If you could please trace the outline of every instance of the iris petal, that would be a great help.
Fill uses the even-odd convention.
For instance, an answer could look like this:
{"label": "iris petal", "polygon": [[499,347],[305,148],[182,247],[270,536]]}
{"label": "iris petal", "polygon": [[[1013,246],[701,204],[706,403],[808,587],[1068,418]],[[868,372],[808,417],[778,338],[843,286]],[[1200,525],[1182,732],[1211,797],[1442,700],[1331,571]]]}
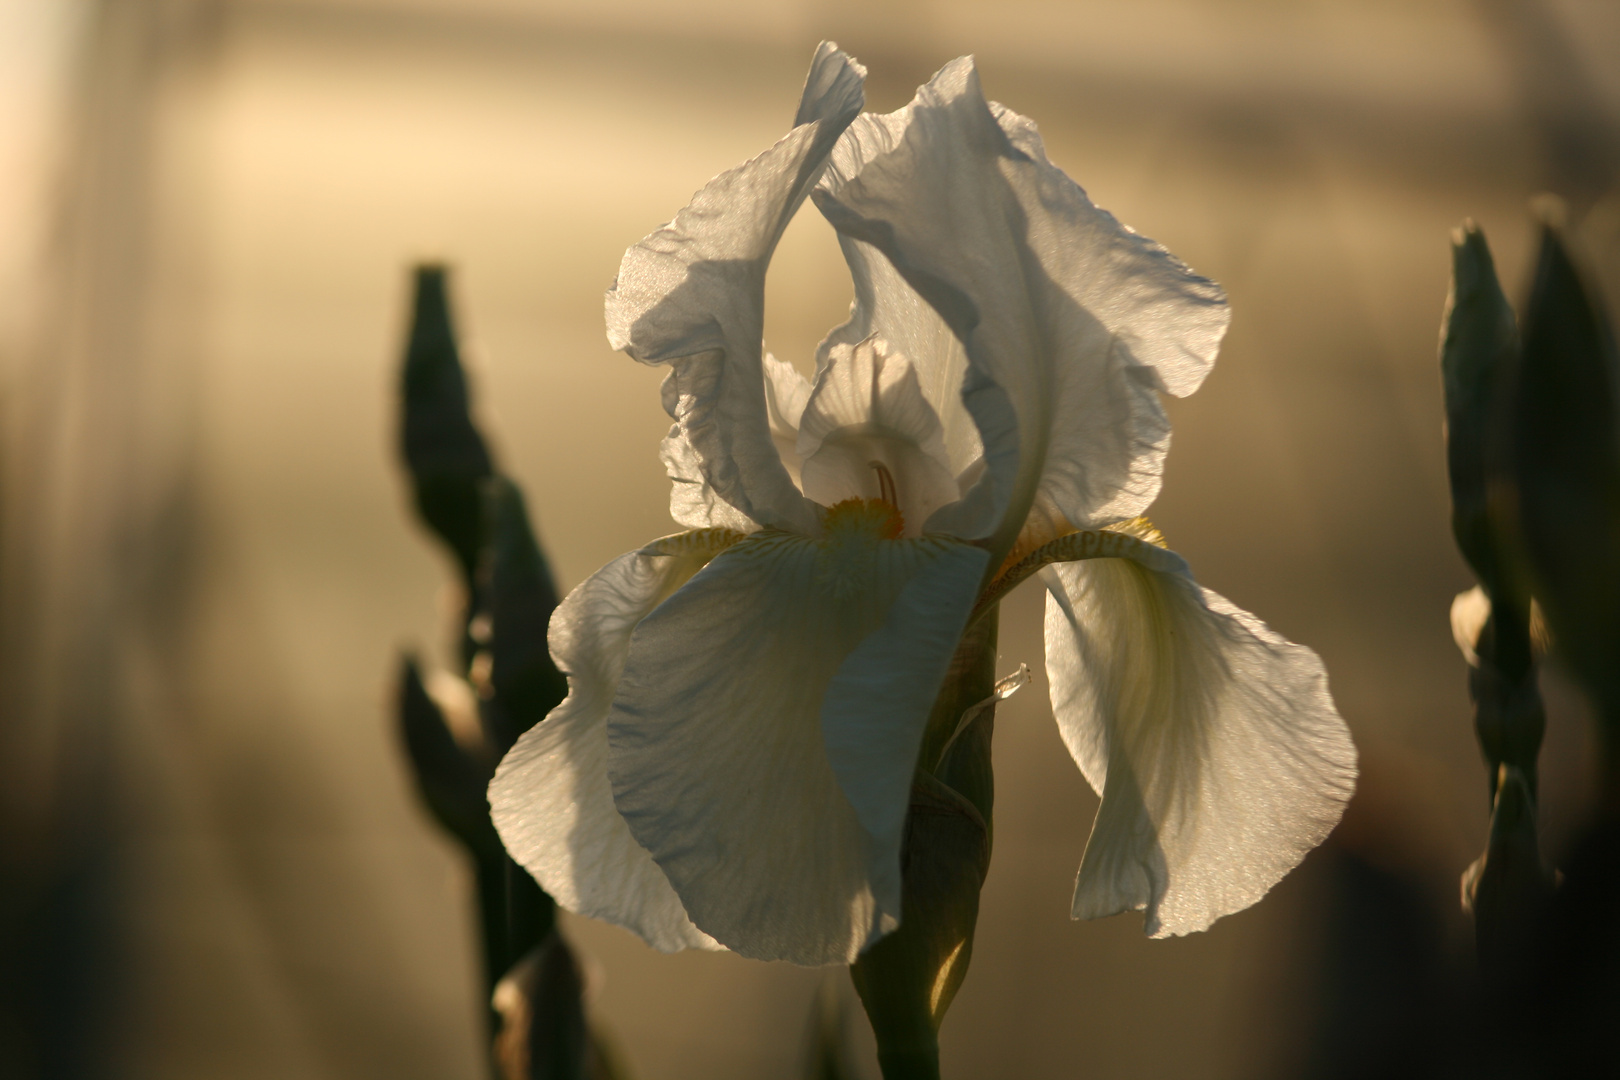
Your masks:
{"label": "iris petal", "polygon": [[968,370],[967,356],[959,339],[933,308],[905,280],[877,249],[840,233],[839,240],[852,276],[855,296],[848,321],[833,330],[817,349],[817,374],[829,364],[834,348],[853,345],[875,335],[912,361],[923,394],[940,420],[951,472],[958,475],[983,458],[983,444],[973,419],[962,403],[962,386]]}
{"label": "iris petal", "polygon": [[1148,564],[1118,557],[1053,565],[1040,572],[1047,587],[1046,650],[1053,710],[1069,751],[1102,801],[1079,871],[1073,903],[1074,918],[1094,918],[1133,909],[1145,911],[1145,930],[1154,937],[1191,933],[1256,902],[1332,830],[1353,790],[1357,759],[1348,731],[1330,699],[1323,665],[1312,651],[1283,639],[1254,617],[1195,583],[1174,554],[1143,544]]}
{"label": "iris petal", "polygon": [[[831,147],[862,107],[864,69],[828,42],[817,51],[799,109],[797,126],[769,151],[711,180],[673,220],[627,251],[605,304],[609,343],[645,364],[671,363],[664,390],[664,405],[675,422],[663,451],[676,485],[672,509],[680,520],[733,527],[741,521],[808,532],[815,527],[815,508],[799,494],[773,443],[765,404],[762,347],[765,271],[781,234],[823,171]],[[728,505],[737,517],[719,511],[720,502]]]}
{"label": "iris petal", "polygon": [[660,950],[722,947],[692,925],[666,877],[632,835],[614,806],[608,776],[607,718],[636,624],[737,535],[704,531],[669,538],[612,561],[571,592],[553,614],[548,638],[553,658],[568,678],[569,695],[547,718],[523,735],[501,762],[489,791],[492,818],[506,848],[564,908],[626,927]]}
{"label": "iris petal", "polygon": [[982,436],[988,468],[962,508],[952,511],[951,530],[970,528],[968,510],[988,506],[1001,516],[994,549],[1006,551],[1038,493],[1079,528],[1137,516],[1158,492],[1169,427],[1156,392],[1191,393],[1212,364],[1228,318],[1222,291],[1091,203],[1083,191],[1048,161],[1032,123],[983,99],[971,58],[944,67],[904,110],[885,116],[862,116],[841,141],[814,200],[842,235],[879,252],[964,343],[968,365],[961,392]]}
{"label": "iris petal", "polygon": [[977,548],[943,539],[892,540],[857,531],[819,541],[774,531],[757,533],[725,552],[638,626],[608,724],[615,801],[636,839],[654,855],[695,923],[724,945],[747,956],[813,965],[849,962],[876,937],[896,925],[899,913],[899,832],[924,724],[975,595],[987,555]]}
{"label": "iris petal", "polygon": [[802,462],[797,449],[798,433],[801,419],[811,391],[811,386],[792,365],[779,360],[767,353],[764,358],[766,402],[772,437],[782,461],[790,476],[802,488],[800,477]]}

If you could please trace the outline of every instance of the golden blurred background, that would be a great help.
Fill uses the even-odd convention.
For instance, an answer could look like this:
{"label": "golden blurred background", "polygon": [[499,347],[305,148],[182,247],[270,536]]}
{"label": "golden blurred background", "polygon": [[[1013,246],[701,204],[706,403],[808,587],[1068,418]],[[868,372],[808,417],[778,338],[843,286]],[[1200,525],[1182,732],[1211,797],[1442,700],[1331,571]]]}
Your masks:
{"label": "golden blurred background", "polygon": [[[1340,833],[1259,905],[1189,940],[1146,941],[1137,916],[1071,924],[1068,897],[1096,803],[1056,736],[1042,676],[1000,710],[996,847],[971,973],[942,1033],[947,1078],[1230,1078],[1344,1075],[1360,1043],[1411,1038],[1436,971],[1467,950],[1456,877],[1482,846],[1488,805],[1447,604],[1472,581],[1450,545],[1435,345],[1449,271],[1448,229],[1470,215],[1486,227],[1511,293],[1526,276],[1530,194],[1559,190],[1604,280],[1620,282],[1620,204],[1607,196],[1620,163],[1620,7],[1603,0],[685,0],[5,0],[0,10],[0,778],[5,874],[0,948],[15,974],[58,947],[47,982],[4,988],[0,1075],[156,1078],[475,1078],[483,1066],[466,869],[414,801],[388,698],[399,648],[447,654],[451,568],[412,521],[394,451],[396,387],[413,261],[448,261],[480,419],[528,500],[562,588],[672,526],[658,453],[660,376],[607,349],[600,303],[625,248],[671,216],[708,177],[761,151],[788,130],[813,45],[830,36],[869,66],[868,108],[895,109],[945,60],[975,52],[987,93],[1039,122],[1051,154],[1099,203],[1227,287],[1235,318],[1220,361],[1201,393],[1169,405],[1177,432],[1155,518],[1205,583],[1322,654],[1363,757],[1362,788]],[[593,1009],[644,1080],[793,1077],[822,973],[716,955],[659,956],[623,931],[570,917],[565,930],[588,957]],[[807,205],[778,252],[767,292],[770,349],[804,366],[851,296],[832,232]],[[1558,853],[1591,802],[1590,735],[1580,698],[1551,672],[1543,786],[1545,850]],[[1040,596],[1031,586],[1003,606],[1002,667],[1041,666]],[[855,1049],[874,1077],[869,1035],[840,972]],[[36,1017],[67,1041],[40,1048]]]}

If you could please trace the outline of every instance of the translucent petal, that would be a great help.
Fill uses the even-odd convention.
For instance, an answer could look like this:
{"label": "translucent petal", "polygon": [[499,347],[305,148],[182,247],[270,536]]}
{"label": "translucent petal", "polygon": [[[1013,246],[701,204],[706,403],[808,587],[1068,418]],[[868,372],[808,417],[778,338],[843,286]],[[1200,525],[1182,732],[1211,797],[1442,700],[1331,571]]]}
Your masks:
{"label": "translucent petal", "polygon": [[[876,248],[841,233],[840,241],[854,281],[855,297],[849,321],[832,331],[818,349],[818,372],[829,364],[833,350],[877,335],[913,361],[923,394],[939,417],[950,471],[973,482],[957,485],[961,499],[940,509],[924,526],[924,531],[945,533],[967,539],[981,539],[994,533],[1004,517],[1020,459],[1017,416],[1005,392],[969,365],[961,340]],[[858,124],[889,119],[867,115]]]}
{"label": "translucent petal", "polygon": [[1038,492],[1079,528],[1138,515],[1157,493],[1169,429],[1156,392],[1191,393],[1212,364],[1229,316],[1222,291],[1091,203],[1082,190],[1048,161],[1030,121],[984,101],[970,58],[947,64],[906,108],[884,117],[862,116],[847,132],[814,199],[841,234],[877,249],[964,343],[969,364],[963,398],[981,433],[988,466],[978,485],[992,489],[986,504],[1005,511],[993,548],[1009,547]]}
{"label": "translucent petal", "polygon": [[816,52],[798,115],[799,125],[767,152],[711,180],[673,220],[627,251],[605,305],[609,342],[643,363],[671,363],[664,403],[679,430],[665,443],[665,460],[681,464],[680,483],[694,467],[706,492],[677,494],[681,514],[722,501],[752,523],[809,531],[815,527],[815,509],[799,494],[773,443],[765,403],[762,352],[764,281],[767,264],[785,227],[821,173],[834,142],[861,108],[864,69],[826,42]]}
{"label": "translucent petal", "polygon": [[957,501],[960,491],[949,467],[939,419],[920,389],[916,372],[908,359],[874,336],[857,344],[834,346],[803,411],[797,449],[803,461],[802,486],[806,495],[826,507],[848,498],[875,499],[882,493],[875,465],[882,465],[891,475],[908,536],[918,536],[936,509]]}
{"label": "translucent petal", "polygon": [[657,859],[695,923],[726,946],[751,957],[813,965],[848,962],[899,918],[899,838],[923,727],[977,590],[987,556],[979,549],[944,539],[888,540],[855,528],[817,540],[772,531],[757,533],[725,552],[638,627],[608,723],[615,799],[634,836]]}
{"label": "translucent petal", "polygon": [[755,520],[722,498],[719,493],[705,478],[700,456],[677,424],[672,426],[660,447],[660,457],[671,483],[670,514],[677,523],[689,529],[724,529],[747,534],[761,528]]}
{"label": "translucent petal", "polygon": [[792,365],[782,361],[767,353],[764,358],[766,402],[771,434],[786,469],[795,483],[800,485],[801,459],[797,449],[798,432],[801,418],[811,392],[811,386]]}
{"label": "translucent petal", "polygon": [[569,695],[546,719],[523,735],[501,762],[489,790],[492,818],[506,848],[564,908],[625,926],[662,951],[721,947],[691,924],[672,887],[649,855],[635,840],[614,806],[608,775],[607,713],[618,685],[634,626],[736,535],[711,532],[675,536],[614,560],[572,591],[554,612],[548,638],[554,661],[568,677]]}
{"label": "translucent petal", "polygon": [[[661,447],[661,458],[672,483],[670,509],[673,519],[690,529],[722,528],[745,533],[756,531],[760,525],[720,497],[704,478],[700,457],[685,436],[679,424],[672,426]],[[792,366],[766,353],[763,359],[765,399],[770,434],[784,468],[795,485],[800,485],[801,463],[796,447],[799,421],[812,388]],[[666,410],[675,411],[678,389],[672,374],[664,384]]]}
{"label": "translucent petal", "polygon": [[832,331],[817,350],[817,374],[829,363],[832,350],[841,345],[853,345],[874,335],[911,360],[918,373],[921,391],[940,419],[951,471],[958,475],[983,459],[984,451],[978,430],[962,399],[963,381],[968,369],[966,353],[955,333],[874,247],[840,234],[839,240],[853,279],[855,296],[849,320]]}
{"label": "translucent petal", "polygon": [[1311,650],[1290,643],[1218,595],[1197,585],[1172,553],[1143,544],[1157,568],[1121,558],[1058,564],[1041,571],[1047,588],[1046,645],[1052,704],[1065,744],[1102,801],[1080,868],[1073,903],[1074,918],[1094,918],[1134,909],[1145,910],[1145,931],[1155,937],[1200,931],[1221,917],[1253,904],[1332,830],[1353,790],[1357,757],[1347,729],[1334,708],[1321,662]]}

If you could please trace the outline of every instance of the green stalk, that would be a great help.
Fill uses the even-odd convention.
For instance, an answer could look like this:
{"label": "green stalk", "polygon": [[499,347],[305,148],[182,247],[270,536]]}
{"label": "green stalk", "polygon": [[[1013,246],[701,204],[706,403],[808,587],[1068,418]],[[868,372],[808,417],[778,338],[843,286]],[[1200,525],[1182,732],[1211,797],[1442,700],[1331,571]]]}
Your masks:
{"label": "green stalk", "polygon": [[929,1045],[908,1048],[886,1047],[880,1046],[878,1055],[882,1077],[886,1080],[937,1080],[940,1076],[937,1037],[932,1038]]}
{"label": "green stalk", "polygon": [[875,1032],[883,1080],[939,1080],[938,1028],[969,967],[979,896],[990,858],[993,787],[990,752],[994,709],[987,709],[952,741],[958,723],[968,709],[994,694],[998,615],[993,607],[968,626],[931,713],[914,781],[902,856],[903,888],[901,926],[862,954],[851,968],[852,979]]}

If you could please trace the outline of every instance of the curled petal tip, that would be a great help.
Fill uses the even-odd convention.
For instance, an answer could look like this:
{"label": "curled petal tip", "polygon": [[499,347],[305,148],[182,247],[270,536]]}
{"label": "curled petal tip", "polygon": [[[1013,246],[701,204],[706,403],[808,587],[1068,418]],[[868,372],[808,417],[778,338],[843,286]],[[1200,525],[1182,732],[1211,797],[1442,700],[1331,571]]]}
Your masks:
{"label": "curled petal tip", "polygon": [[838,47],[834,41],[821,42],[814,55],[794,122],[795,126],[826,119],[844,118],[846,122],[858,114],[864,105],[864,79],[867,73],[865,67]]}

